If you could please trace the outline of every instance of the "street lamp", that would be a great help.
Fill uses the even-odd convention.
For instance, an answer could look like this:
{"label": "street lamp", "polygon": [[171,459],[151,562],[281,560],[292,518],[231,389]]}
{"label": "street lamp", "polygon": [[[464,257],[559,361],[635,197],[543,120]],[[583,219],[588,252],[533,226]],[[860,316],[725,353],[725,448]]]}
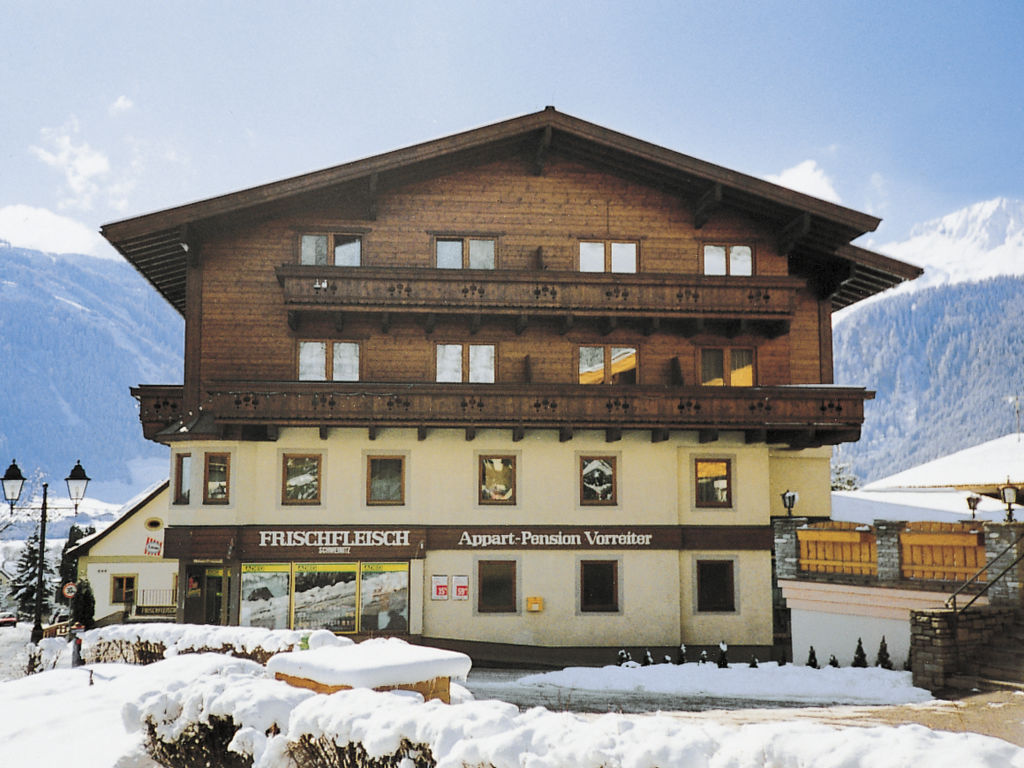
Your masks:
{"label": "street lamp", "polygon": [[982,497],[974,494],[970,494],[966,499],[967,504],[971,512],[972,520],[976,520],[976,511]]}
{"label": "street lamp", "polygon": [[1000,495],[1003,502],[1007,505],[1006,522],[1014,522],[1012,506],[1017,500],[1017,490],[1015,486],[1007,485],[1000,488]]}
{"label": "street lamp", "polygon": [[787,512],[787,516],[792,516],[792,511],[799,498],[799,494],[794,491],[787,490],[780,495],[784,506]]}
{"label": "street lamp", "polygon": [[[48,493],[48,483],[43,483],[40,530],[34,623],[30,638],[32,644],[37,644],[43,637],[42,623],[42,610],[43,578],[45,558]],[[78,461],[65,480],[70,498],[74,504],[76,516],[78,505],[84,497],[86,488],[90,479]],[[14,506],[21,494],[24,478],[15,461],[13,460],[2,481],[4,493],[11,507],[12,515]]]}

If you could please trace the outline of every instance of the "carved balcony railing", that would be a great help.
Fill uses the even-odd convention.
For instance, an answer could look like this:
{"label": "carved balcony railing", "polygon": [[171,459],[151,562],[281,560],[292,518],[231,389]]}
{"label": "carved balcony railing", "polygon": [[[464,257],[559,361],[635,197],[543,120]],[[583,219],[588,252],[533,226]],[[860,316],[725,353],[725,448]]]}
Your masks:
{"label": "carved balcony railing", "polygon": [[196,436],[191,425],[206,422],[204,429],[260,425],[276,428],[290,426],[389,428],[394,427],[479,429],[486,428],[511,428],[521,435],[524,428],[558,429],[566,437],[580,429],[643,429],[652,431],[652,439],[666,439],[668,430],[699,430],[703,439],[715,439],[718,430],[743,430],[751,442],[782,442],[797,446],[826,445],[858,439],[863,417],[863,402],[874,394],[858,387],[811,386],[738,388],[708,387],[621,387],[542,384],[443,384],[217,381],[206,391],[198,412],[176,423],[167,419],[167,388],[140,387],[133,391],[140,402],[140,416],[147,436],[168,441]]}
{"label": "carved balcony railing", "polygon": [[539,316],[591,316],[683,318],[736,318],[754,320],[785,320],[793,316],[796,292],[804,282],[792,277],[715,277],[698,275],[622,274],[540,271],[449,270],[410,268],[333,267],[285,265],[276,270],[286,306],[290,311],[381,311],[516,314]]}

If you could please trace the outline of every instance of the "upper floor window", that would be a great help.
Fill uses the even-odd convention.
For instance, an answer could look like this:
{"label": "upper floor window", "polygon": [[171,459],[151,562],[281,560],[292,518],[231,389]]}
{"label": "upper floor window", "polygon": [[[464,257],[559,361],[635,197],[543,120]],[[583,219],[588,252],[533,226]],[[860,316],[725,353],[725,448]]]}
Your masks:
{"label": "upper floor window", "polygon": [[174,500],[174,504],[188,504],[190,500],[191,453],[179,453],[175,455],[175,477]]}
{"label": "upper floor window", "polygon": [[360,357],[359,344],[354,342],[300,341],[298,352],[298,379],[305,381],[360,381]]}
{"label": "upper floor window", "polygon": [[203,504],[228,504],[230,497],[230,455],[225,453],[205,453],[204,485]]}
{"label": "upper floor window", "polygon": [[285,454],[283,457],[282,504],[319,504],[321,499],[321,456],[317,454]]}
{"label": "upper floor window", "polygon": [[633,347],[605,346],[581,346],[579,350],[578,384],[610,384],[629,385],[638,383],[637,349]]}
{"label": "upper floor window", "polygon": [[405,505],[405,456],[369,456],[367,462],[366,504],[371,505]]}
{"label": "upper floor window", "polygon": [[581,505],[617,505],[616,456],[579,456],[580,501]]}
{"label": "upper floor window", "polygon": [[443,269],[496,269],[496,243],[495,239],[481,238],[439,237],[435,240],[436,267]]}
{"label": "upper floor window", "polygon": [[704,348],[700,350],[701,384],[707,386],[755,386],[754,368],[754,350],[750,348]]}
{"label": "upper floor window", "polygon": [[606,240],[604,241],[580,241],[579,246],[579,270],[583,272],[600,272],[633,273],[637,272],[637,261],[638,243]]}
{"label": "upper floor window", "polygon": [[700,507],[715,507],[728,508],[732,505],[731,488],[731,461],[727,459],[719,459],[697,459],[694,463],[695,485],[695,506]]}
{"label": "upper floor window", "polygon": [[703,274],[708,275],[718,275],[749,276],[753,274],[753,252],[750,245],[705,245],[703,251]]}
{"label": "upper floor window", "polygon": [[478,502],[482,504],[499,504],[514,505],[516,501],[516,457],[512,455],[485,455],[479,457],[480,488]]}
{"label": "upper floor window", "polygon": [[300,245],[300,263],[304,265],[324,266],[328,265],[341,266],[360,266],[361,260],[361,237],[357,235],[341,234],[310,234],[301,236]]}
{"label": "upper floor window", "polygon": [[436,349],[436,382],[445,382],[493,383],[495,379],[495,346],[490,344],[437,344]]}

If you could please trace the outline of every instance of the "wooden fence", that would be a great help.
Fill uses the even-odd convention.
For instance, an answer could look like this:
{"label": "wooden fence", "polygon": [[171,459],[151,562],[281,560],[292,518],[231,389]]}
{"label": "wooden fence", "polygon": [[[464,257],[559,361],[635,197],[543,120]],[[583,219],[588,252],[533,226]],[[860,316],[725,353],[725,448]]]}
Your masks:
{"label": "wooden fence", "polygon": [[813,573],[830,573],[860,575],[877,575],[876,541],[874,531],[868,526],[834,521],[823,523],[815,523],[797,531],[799,550],[800,570]]}

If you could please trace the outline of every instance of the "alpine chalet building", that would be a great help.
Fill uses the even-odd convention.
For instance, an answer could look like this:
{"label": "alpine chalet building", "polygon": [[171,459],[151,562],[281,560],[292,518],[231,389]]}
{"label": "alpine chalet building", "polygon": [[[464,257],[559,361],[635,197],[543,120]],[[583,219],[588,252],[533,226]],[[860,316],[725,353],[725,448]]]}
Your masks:
{"label": "alpine chalet building", "polygon": [[779,495],[797,490],[799,513],[828,515],[831,445],[858,439],[869,390],[832,385],[831,313],[919,274],[920,269],[849,244],[880,220],[598,126],[550,109],[333,168],[106,225],[102,233],[185,318],[184,385],[145,384],[134,389],[145,437],[171,447],[165,556],[179,561],[178,621],[325,629],[357,636],[393,634],[469,652],[474,658],[520,662],[611,661],[618,647],[666,653],[683,643],[697,649],[725,641],[739,654],[770,655],[773,638],[771,517],[786,514]]}

